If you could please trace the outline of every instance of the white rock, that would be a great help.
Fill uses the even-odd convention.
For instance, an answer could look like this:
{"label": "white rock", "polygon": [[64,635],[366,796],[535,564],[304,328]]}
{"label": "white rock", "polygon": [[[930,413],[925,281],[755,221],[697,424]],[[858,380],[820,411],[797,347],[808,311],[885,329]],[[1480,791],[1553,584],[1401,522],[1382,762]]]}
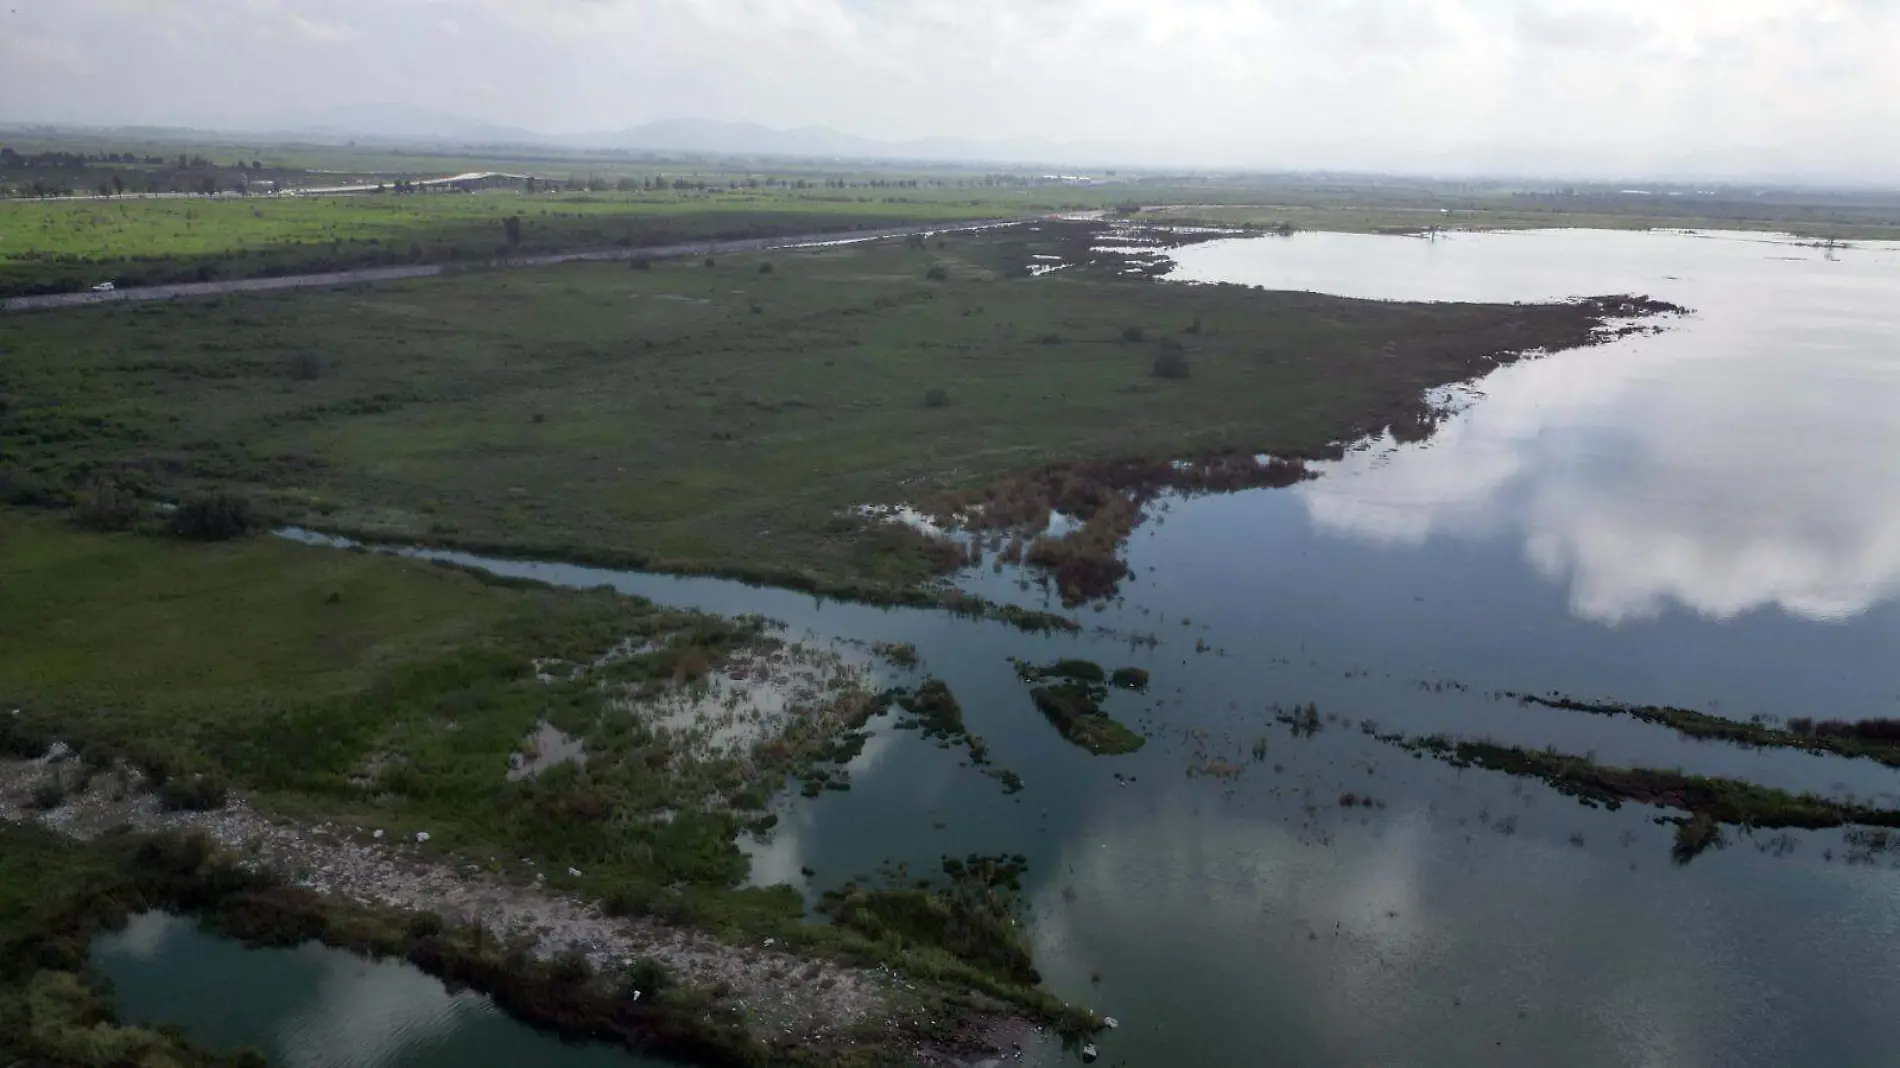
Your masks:
{"label": "white rock", "polygon": [[1113,1030],[1119,1028],[1119,1022],[1116,1018],[1112,1017],[1104,1017],[1103,1023],[1108,1029]]}
{"label": "white rock", "polygon": [[767,948],[774,946],[776,940],[773,938],[767,938],[763,944]]}
{"label": "white rock", "polygon": [[582,873],[580,870],[570,867],[568,871],[569,876],[577,878],[582,877]]}
{"label": "white rock", "polygon": [[429,841],[432,836],[427,832],[417,832],[415,836],[416,843],[425,843]]}
{"label": "white rock", "polygon": [[1082,1047],[1081,1054],[1085,1063],[1091,1063],[1097,1059],[1099,1055],[1097,1048],[1092,1044],[1087,1044]]}
{"label": "white rock", "polygon": [[385,834],[384,830],[378,829],[373,832],[373,838],[377,840],[383,839]]}

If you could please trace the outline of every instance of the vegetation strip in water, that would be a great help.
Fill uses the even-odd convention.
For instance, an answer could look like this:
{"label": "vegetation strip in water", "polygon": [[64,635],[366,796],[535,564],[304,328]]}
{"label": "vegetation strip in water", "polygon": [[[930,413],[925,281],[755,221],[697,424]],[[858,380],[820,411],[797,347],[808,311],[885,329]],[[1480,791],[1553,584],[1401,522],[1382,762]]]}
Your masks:
{"label": "vegetation strip in water", "polygon": [[1544,695],[1505,693],[1523,704],[1601,715],[1628,716],[1647,723],[1668,727],[1687,737],[1725,741],[1746,746],[1789,748],[1873,760],[1891,767],[1900,767],[1900,719],[1816,720],[1806,717],[1789,718],[1785,727],[1775,727],[1758,720],[1740,721],[1677,707],[1582,701],[1559,694]]}
{"label": "vegetation strip in water", "polygon": [[[1120,755],[1137,751],[1145,745],[1146,739],[1108,716],[1101,706],[1108,696],[1108,675],[1099,665],[1083,660],[1063,660],[1042,666],[1017,661],[1016,666],[1019,679],[1032,685],[1031,696],[1036,706],[1067,740],[1097,755]],[[1134,676],[1123,674],[1123,678],[1133,680]]]}
{"label": "vegetation strip in water", "polygon": [[1691,775],[1672,770],[1605,766],[1587,758],[1546,749],[1534,750],[1483,741],[1458,740],[1442,735],[1413,738],[1398,734],[1375,734],[1375,738],[1420,755],[1430,756],[1458,767],[1477,767],[1540,780],[1586,805],[1615,809],[1626,801],[1672,808],[1718,823],[1767,828],[1821,829],[1853,825],[1900,828],[1900,810],[1884,809],[1784,791],[1739,780]]}

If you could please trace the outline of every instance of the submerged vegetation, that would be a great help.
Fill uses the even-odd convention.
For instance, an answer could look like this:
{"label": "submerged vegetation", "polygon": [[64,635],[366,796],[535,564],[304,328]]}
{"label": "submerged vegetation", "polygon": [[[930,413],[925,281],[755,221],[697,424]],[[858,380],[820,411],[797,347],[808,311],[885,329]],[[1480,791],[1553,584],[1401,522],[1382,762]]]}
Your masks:
{"label": "submerged vegetation", "polygon": [[[1627,801],[1676,809],[1712,822],[1753,827],[1819,829],[1855,825],[1900,828],[1900,811],[1794,793],[1739,780],[1691,775],[1676,770],[1607,767],[1585,757],[1544,750],[1534,750],[1483,741],[1462,741],[1439,735],[1417,738],[1381,733],[1379,740],[1462,767],[1477,767],[1537,779],[1584,804],[1614,809]],[[1706,846],[1708,836],[1700,829],[1695,833]]]}
{"label": "submerged vegetation", "polygon": [[1586,702],[1560,695],[1506,694],[1525,704],[1601,715],[1624,716],[1675,730],[1686,737],[1724,741],[1747,746],[1792,748],[1853,758],[1869,759],[1893,767],[1900,767],[1900,720],[1885,718],[1855,720],[1820,720],[1804,717],[1791,718],[1783,728],[1759,720],[1739,721],[1679,707],[1637,705],[1609,702]]}
{"label": "submerged vegetation", "polygon": [[1017,661],[1018,678],[1032,686],[1030,694],[1035,705],[1067,740],[1097,755],[1122,755],[1139,750],[1145,745],[1146,739],[1108,716],[1101,706],[1108,698],[1107,675],[1099,665],[1084,660],[1062,660],[1044,667]]}

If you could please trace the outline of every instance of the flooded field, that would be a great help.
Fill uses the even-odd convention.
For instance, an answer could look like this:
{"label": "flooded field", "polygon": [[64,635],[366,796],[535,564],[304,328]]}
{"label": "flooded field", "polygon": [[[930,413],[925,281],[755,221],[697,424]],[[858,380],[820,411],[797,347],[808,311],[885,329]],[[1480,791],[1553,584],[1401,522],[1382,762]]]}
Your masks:
{"label": "flooded field", "polygon": [[[1749,235],[1543,232],[1422,239],[1321,234],[1219,241],[1177,250],[1173,285],[1216,280],[1375,298],[1524,302],[1592,293],[1641,293],[1693,309],[1660,332],[1516,364],[1443,396],[1448,416],[1427,442],[1366,441],[1292,488],[1158,500],[1135,530],[1119,598],[1079,610],[1082,634],[1042,636],[926,610],[871,608],[727,582],[428,553],[508,575],[636,593],[664,604],[769,617],[815,639],[914,645],[923,676],[947,683],[990,764],[1019,774],[1024,790],[1007,793],[963,747],[874,723],[844,791],[783,798],[776,829],[747,845],[755,883],[798,885],[809,898],[889,863],[932,872],[944,855],[1023,854],[1037,966],[1051,990],[1119,1019],[1098,1041],[1104,1063],[1134,1066],[1441,1064],[1514,1065],[1880,1063],[1900,1044],[1885,992],[1900,980],[1891,840],[1856,830],[1722,830],[1719,845],[1682,864],[1670,809],[1585,807],[1533,780],[1442,764],[1381,739],[1438,733],[1733,779],[1885,808],[1900,807],[1900,772],[1871,760],[1692,740],[1639,720],[1521,703],[1518,693],[1685,707],[1738,720],[1899,716],[1900,425],[1890,416],[1900,396],[1900,246],[1824,249]],[[1139,752],[1099,757],[1069,742],[1039,713],[1011,658],[1045,664],[1066,656],[1148,672],[1147,689],[1109,689],[1103,711],[1147,737]],[[1058,612],[1062,601],[992,553],[957,580],[973,594]],[[122,1005],[136,1017],[158,992],[121,982]]]}

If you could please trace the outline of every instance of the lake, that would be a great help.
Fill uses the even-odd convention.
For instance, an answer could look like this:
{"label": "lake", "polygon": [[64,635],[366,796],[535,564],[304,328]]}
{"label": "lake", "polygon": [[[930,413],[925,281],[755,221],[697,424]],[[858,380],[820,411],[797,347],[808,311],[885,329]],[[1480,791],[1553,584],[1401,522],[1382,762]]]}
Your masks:
{"label": "lake", "polygon": [[[1134,577],[1113,602],[1081,612],[1092,633],[1041,637],[937,613],[840,604],[732,583],[436,554],[512,574],[586,586],[608,583],[667,604],[765,614],[819,638],[911,642],[960,699],[968,725],[1028,787],[1016,795],[916,734],[880,730],[853,764],[851,792],[786,800],[771,840],[748,843],[755,880],[820,891],[891,860],[929,871],[943,854],[1025,853],[1037,962],[1052,989],[1121,1020],[1100,1042],[1105,1063],[1125,1066],[1890,1064],[1900,1057],[1900,1021],[1886,995],[1900,980],[1900,878],[1888,857],[1854,853],[1839,832],[1739,835],[1683,867],[1670,861],[1673,830],[1642,805],[1590,810],[1536,783],[1415,759],[1364,732],[1455,733],[1900,806],[1895,771],[1870,762],[1697,743],[1634,721],[1519,705],[1508,690],[1689,707],[1736,718],[1900,716],[1900,419],[1900,245],[1826,250],[1769,235],[1560,231],[1409,238],[1322,234],[1215,241],[1178,250],[1173,284],[1220,281],[1387,299],[1523,301],[1638,292],[1694,309],[1661,332],[1511,365],[1439,399],[1455,412],[1428,443],[1359,442],[1316,480],[1290,489],[1162,500],[1129,544]],[[1095,758],[1063,741],[1036,711],[1007,658],[1066,655],[1150,670],[1148,694],[1115,693],[1108,711],[1151,737],[1137,755]],[[983,566],[959,579],[973,593],[1058,608],[1014,569]],[[1274,713],[1311,701],[1322,729],[1295,734]],[[121,980],[122,1004],[135,1016],[149,996]],[[446,1064],[428,1059],[324,1064]]]}

